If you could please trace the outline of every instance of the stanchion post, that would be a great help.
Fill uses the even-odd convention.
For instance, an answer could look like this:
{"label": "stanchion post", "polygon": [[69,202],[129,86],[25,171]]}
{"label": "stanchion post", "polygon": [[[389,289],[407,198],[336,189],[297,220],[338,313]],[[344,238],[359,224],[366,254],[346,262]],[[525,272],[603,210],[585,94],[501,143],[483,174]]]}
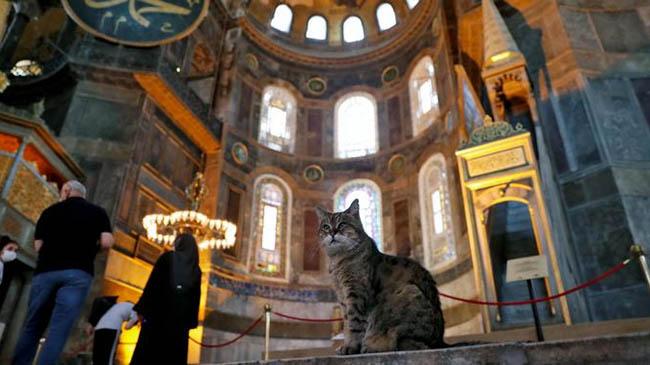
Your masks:
{"label": "stanchion post", "polygon": [[[537,340],[541,342],[545,341],[540,320],[536,303],[532,302],[531,305],[536,330]],[[527,283],[529,294],[530,301],[534,301],[535,297],[535,293],[532,280],[528,278]]]}
{"label": "stanchion post", "polygon": [[645,255],[642,245],[636,244],[631,246],[630,251],[633,258],[638,258],[645,280],[649,290],[650,290],[650,271]]}
{"label": "stanchion post", "polygon": [[41,338],[38,343],[38,345],[36,353],[32,364],[36,364],[36,363],[38,360],[39,359],[42,348],[43,345],[46,340],[45,338]]}
{"label": "stanchion post", "polygon": [[264,305],[265,319],[265,347],[264,360],[267,361],[269,360],[270,334],[271,314],[272,309],[271,305],[267,303],[267,304]]}

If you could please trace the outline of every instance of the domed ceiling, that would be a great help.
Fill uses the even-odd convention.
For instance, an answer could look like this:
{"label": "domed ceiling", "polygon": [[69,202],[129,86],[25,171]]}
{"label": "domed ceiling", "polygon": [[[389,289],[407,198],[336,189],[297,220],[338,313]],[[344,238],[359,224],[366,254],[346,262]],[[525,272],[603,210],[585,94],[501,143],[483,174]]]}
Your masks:
{"label": "domed ceiling", "polygon": [[438,7],[438,1],[434,0],[288,0],[261,0],[250,2],[246,16],[241,19],[241,24],[247,36],[257,44],[271,53],[292,62],[327,67],[343,67],[376,60],[400,50],[427,30]]}

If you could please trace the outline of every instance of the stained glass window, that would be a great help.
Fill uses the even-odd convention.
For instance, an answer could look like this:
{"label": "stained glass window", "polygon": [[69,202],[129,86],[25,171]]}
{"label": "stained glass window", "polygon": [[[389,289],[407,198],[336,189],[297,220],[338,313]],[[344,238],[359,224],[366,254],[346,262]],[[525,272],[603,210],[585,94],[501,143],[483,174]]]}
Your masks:
{"label": "stained glass window", "polygon": [[393,27],[397,24],[396,15],[393,7],[388,3],[383,3],[378,6],[376,13],[379,29],[383,31],[389,29]]}
{"label": "stained glass window", "polygon": [[327,40],[327,24],[326,20],[323,16],[315,15],[310,17],[307,24],[306,38],[317,40]]}
{"label": "stained glass window", "polygon": [[364,39],[365,35],[362,22],[360,18],[355,16],[351,16],[346,19],[343,24],[343,40],[348,43],[360,41]]}
{"label": "stained glass window", "polygon": [[425,266],[432,271],[437,270],[456,258],[455,240],[451,222],[450,205],[447,176],[444,157],[438,154],[433,156],[424,164],[419,173],[420,204],[422,221],[425,261]]}
{"label": "stained glass window", "polygon": [[335,211],[345,211],[355,199],[359,199],[359,214],[365,231],[369,236],[375,240],[379,249],[382,250],[382,241],[383,237],[382,230],[382,213],[381,192],[378,186],[370,180],[361,179],[348,182],[339,188],[336,193],[334,199]]}
{"label": "stained glass window", "polygon": [[363,156],[377,152],[378,148],[377,127],[377,110],[375,101],[371,94],[358,92],[349,94],[340,99],[335,108],[335,121],[336,157],[341,158],[347,158]]}
{"label": "stained glass window", "polygon": [[288,237],[287,229],[288,225],[288,206],[290,198],[286,184],[276,176],[266,175],[257,179],[255,186],[255,199],[253,233],[253,239],[256,249],[254,271],[262,274],[274,276],[283,276],[285,266],[282,259],[285,253]]}
{"label": "stained glass window", "polygon": [[409,82],[411,105],[411,112],[413,132],[416,136],[432,124],[439,116],[439,103],[436,85],[434,66],[431,57],[425,55],[418,63],[415,67],[410,77]]}
{"label": "stained glass window", "polygon": [[260,117],[260,127],[258,139],[260,143],[274,150],[283,152],[292,153],[294,148],[295,140],[296,114],[296,102],[294,97],[287,89],[276,86],[267,86],[263,92],[262,103]]}
{"label": "stained glass window", "polygon": [[285,4],[281,4],[276,7],[272,18],[270,23],[271,27],[283,32],[287,33],[290,31],[293,14],[291,8]]}

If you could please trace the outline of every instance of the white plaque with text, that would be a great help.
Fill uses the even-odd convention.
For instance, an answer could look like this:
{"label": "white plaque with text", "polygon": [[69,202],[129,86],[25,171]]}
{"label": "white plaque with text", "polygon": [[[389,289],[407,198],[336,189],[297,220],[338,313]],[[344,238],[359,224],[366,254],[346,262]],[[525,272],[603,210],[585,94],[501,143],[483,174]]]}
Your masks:
{"label": "white plaque with text", "polygon": [[548,269],[546,255],[539,255],[537,256],[532,256],[509,260],[507,262],[506,282],[510,282],[548,277]]}

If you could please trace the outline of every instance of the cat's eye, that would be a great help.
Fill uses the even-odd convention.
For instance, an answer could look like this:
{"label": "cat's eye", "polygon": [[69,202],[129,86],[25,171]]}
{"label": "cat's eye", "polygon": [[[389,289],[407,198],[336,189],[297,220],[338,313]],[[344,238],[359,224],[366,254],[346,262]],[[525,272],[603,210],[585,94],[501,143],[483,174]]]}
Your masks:
{"label": "cat's eye", "polygon": [[330,231],[332,227],[328,224],[323,224],[322,227],[322,229],[326,231]]}
{"label": "cat's eye", "polygon": [[348,225],[345,223],[339,223],[337,226],[337,230],[341,230],[342,229],[346,226]]}

